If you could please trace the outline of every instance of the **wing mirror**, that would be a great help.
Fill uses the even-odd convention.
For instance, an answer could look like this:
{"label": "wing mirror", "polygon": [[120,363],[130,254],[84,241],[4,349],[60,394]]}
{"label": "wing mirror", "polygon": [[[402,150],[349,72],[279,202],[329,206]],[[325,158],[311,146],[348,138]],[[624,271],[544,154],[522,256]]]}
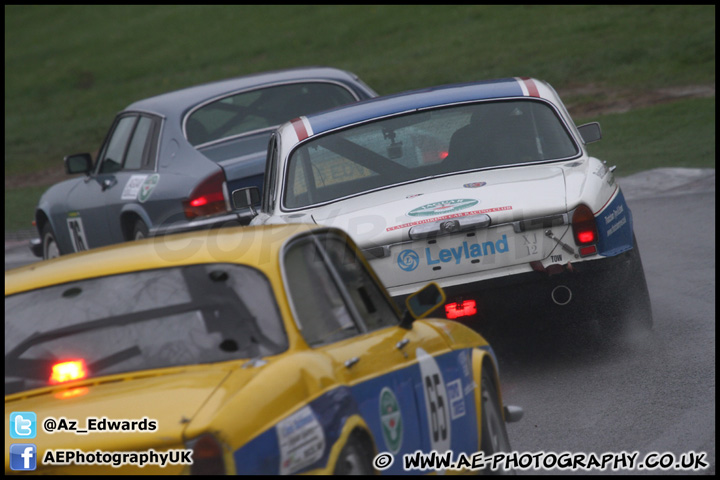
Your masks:
{"label": "wing mirror", "polygon": [[439,307],[445,303],[446,296],[442,288],[437,284],[433,282],[407,297],[405,302],[407,310],[404,317],[401,322],[400,326],[407,329],[411,328],[412,322],[416,319],[425,318]]}
{"label": "wing mirror", "polygon": [[65,169],[67,174],[78,174],[80,173],[89,174],[92,169],[92,156],[88,153],[81,153],[77,154],[74,154],[64,157],[64,161]]}
{"label": "wing mirror", "polygon": [[602,138],[601,128],[599,122],[593,122],[577,127],[579,132],[581,135],[585,144],[592,143],[598,141]]}
{"label": "wing mirror", "polygon": [[234,190],[231,195],[232,197],[232,204],[234,209],[242,209],[249,208],[254,210],[254,207],[260,203],[260,190],[255,186],[251,186]]}

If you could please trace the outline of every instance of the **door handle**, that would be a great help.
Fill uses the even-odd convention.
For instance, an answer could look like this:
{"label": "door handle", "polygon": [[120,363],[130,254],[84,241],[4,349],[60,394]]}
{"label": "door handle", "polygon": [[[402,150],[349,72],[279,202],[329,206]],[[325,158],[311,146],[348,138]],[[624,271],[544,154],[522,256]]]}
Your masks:
{"label": "door handle", "polygon": [[349,369],[357,363],[359,362],[359,358],[357,357],[352,357],[344,362],[345,367]]}
{"label": "door handle", "polygon": [[409,342],[409,339],[405,338],[404,339],[398,342],[397,341],[396,347],[398,350],[402,350]]}

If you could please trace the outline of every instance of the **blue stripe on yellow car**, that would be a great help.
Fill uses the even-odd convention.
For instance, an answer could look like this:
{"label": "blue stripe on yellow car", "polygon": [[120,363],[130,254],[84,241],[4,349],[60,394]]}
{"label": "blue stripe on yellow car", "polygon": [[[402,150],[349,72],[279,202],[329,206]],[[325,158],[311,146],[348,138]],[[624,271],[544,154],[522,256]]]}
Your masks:
{"label": "blue stripe on yellow car", "polygon": [[[265,474],[298,473],[326,467],[332,446],[339,440],[345,421],[353,415],[360,414],[369,428],[378,452],[391,452],[399,459],[405,454],[421,450],[428,452],[442,444],[442,426],[446,420],[447,446],[456,453],[462,451],[473,453],[479,448],[477,430],[467,426],[477,424],[473,375],[471,364],[472,349],[455,350],[437,357],[418,357],[421,362],[435,363],[439,368],[442,389],[430,379],[424,377],[420,362],[409,367],[388,373],[351,387],[343,386],[330,390],[309,403],[312,414],[308,412],[301,415],[305,423],[317,421],[322,428],[322,441],[318,432],[312,433],[308,427],[304,432],[313,441],[323,446],[322,454],[317,454],[312,463],[304,464],[296,471],[288,470],[289,462],[302,460],[288,458],[289,443],[303,441],[302,434],[292,441],[278,436],[285,435],[277,425],[269,429],[234,452],[235,465],[239,474]],[[382,473],[391,474],[409,473],[403,471],[402,462],[398,460]],[[435,418],[428,418],[429,402],[434,402]],[[282,421],[299,414],[303,407]],[[284,447],[284,467],[281,451]]]}

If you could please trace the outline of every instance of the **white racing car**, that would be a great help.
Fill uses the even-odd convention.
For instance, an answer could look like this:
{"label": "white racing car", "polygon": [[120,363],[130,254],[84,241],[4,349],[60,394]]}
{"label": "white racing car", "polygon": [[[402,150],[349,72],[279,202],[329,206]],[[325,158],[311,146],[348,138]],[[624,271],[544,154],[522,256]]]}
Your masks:
{"label": "white racing car", "polygon": [[[261,206],[251,224],[311,222],[344,228],[364,251],[392,296],[400,300],[431,280],[440,284],[447,291],[446,318],[470,321],[507,312],[518,305],[544,312],[574,312],[616,331],[629,319],[647,327],[652,325],[651,306],[630,212],[610,166],[588,154],[585,144],[601,139],[600,125],[594,122],[577,128],[557,94],[548,83],[528,78],[511,78],[492,81],[445,86],[388,96],[297,118],[281,126],[270,140]],[[235,207],[250,207],[259,194],[255,187],[233,191]]]}

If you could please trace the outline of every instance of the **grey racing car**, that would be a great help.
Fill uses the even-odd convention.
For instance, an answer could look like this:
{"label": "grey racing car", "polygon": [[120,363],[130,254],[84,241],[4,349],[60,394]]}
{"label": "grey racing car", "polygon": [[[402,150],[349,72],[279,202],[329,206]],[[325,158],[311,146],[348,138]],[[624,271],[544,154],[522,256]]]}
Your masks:
{"label": "grey racing car", "polygon": [[373,97],[378,95],[353,73],[326,67],[312,67],[285,70],[252,75],[199,85],[137,101],[118,113],[94,161],[89,153],[69,155],[64,160],[67,174],[85,174],[51,186],[42,196],[35,211],[35,225],[41,238],[31,240],[31,248],[36,256],[46,259],[70,253],[159,234],[247,223],[250,218],[232,210],[229,192],[252,186],[262,187],[268,142],[271,134],[278,125],[300,116]]}

